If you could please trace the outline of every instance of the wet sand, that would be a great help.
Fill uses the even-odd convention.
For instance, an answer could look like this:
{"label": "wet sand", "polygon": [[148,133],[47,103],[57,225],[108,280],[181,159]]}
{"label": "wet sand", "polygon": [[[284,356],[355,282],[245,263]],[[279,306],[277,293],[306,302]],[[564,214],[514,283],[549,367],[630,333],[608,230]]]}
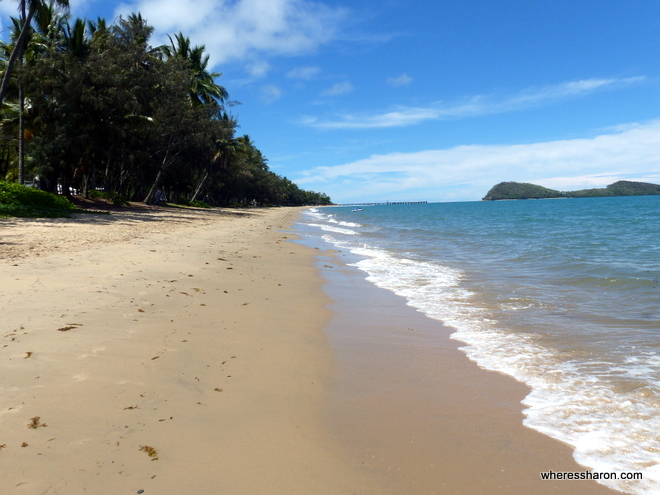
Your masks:
{"label": "wet sand", "polygon": [[338,432],[338,438],[354,462],[362,464],[366,470],[388,480],[388,494],[610,494],[619,493],[593,481],[543,481],[539,472],[582,472],[587,469],[573,461],[571,447],[523,426],[522,401],[529,391],[528,387],[507,376],[481,369],[458,348],[463,344],[449,338],[452,330],[405,305],[405,300],[364,280],[365,273],[345,264],[353,258],[345,253],[331,251],[319,260],[318,265],[327,281],[326,291],[333,302],[330,306],[335,315],[326,329],[338,359],[337,386],[330,400],[330,420]]}

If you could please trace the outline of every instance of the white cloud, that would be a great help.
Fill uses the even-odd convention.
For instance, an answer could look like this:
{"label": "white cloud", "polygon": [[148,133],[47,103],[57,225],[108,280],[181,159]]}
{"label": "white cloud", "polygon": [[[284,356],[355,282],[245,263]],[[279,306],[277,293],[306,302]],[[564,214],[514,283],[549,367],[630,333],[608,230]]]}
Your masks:
{"label": "white cloud", "polygon": [[404,73],[399,76],[387,78],[386,83],[394,87],[397,87],[409,85],[413,80],[412,78],[405,73]]}
{"label": "white cloud", "polygon": [[84,17],[88,12],[92,4],[99,0],[69,0],[70,10],[73,17]]}
{"label": "white cloud", "polygon": [[435,103],[425,107],[411,107],[401,106],[387,112],[372,115],[360,114],[347,114],[333,120],[315,119],[314,127],[326,129],[365,129],[409,126],[432,120],[449,120],[491,114],[510,112],[576,97],[600,90],[612,90],[644,82],[646,77],[632,77],[621,79],[596,79],[576,81],[536,88],[531,88],[514,95],[502,97],[478,95],[459,102],[449,104]]}
{"label": "white cloud", "polygon": [[263,60],[258,60],[251,63],[247,64],[246,69],[252,77],[257,78],[263,78],[268,72],[271,68],[270,64]]}
{"label": "white cloud", "polygon": [[598,90],[610,90],[644,82],[646,78],[642,76],[618,79],[593,79],[569,82],[556,85],[552,85],[539,88],[532,88],[515,97],[511,98],[506,104],[513,105],[519,104],[525,106],[539,102],[575,97],[594,92]]}
{"label": "white cloud", "polygon": [[310,80],[317,76],[321,71],[321,69],[317,67],[300,67],[287,72],[286,76],[291,79],[306,80]]}
{"label": "white cloud", "polygon": [[205,44],[213,66],[232,61],[248,60],[267,55],[294,55],[311,52],[334,37],[340,23],[345,16],[345,11],[308,0],[198,0],[194,3],[184,2],[180,0],[135,0],[119,6],[115,13],[123,15],[139,11],[156,30],[158,39],[165,43],[166,35],[182,31],[195,44]]}
{"label": "white cloud", "polygon": [[350,82],[342,82],[334,84],[333,86],[323,91],[322,94],[324,96],[337,96],[350,93],[354,90],[353,86]]}
{"label": "white cloud", "polygon": [[641,125],[629,126],[624,131],[607,133],[591,138],[555,141],[518,145],[470,145],[441,150],[428,150],[411,153],[394,153],[373,156],[346,164],[309,170],[297,183],[309,188],[327,191],[335,201],[362,199],[366,190],[384,199],[394,195],[410,197],[413,191],[426,190],[435,195],[431,200],[446,200],[451,193],[451,199],[472,200],[480,199],[490,187],[502,181],[530,182],[562,190],[571,190],[590,187],[600,187],[620,179],[633,178],[641,180],[660,176],[660,120]]}
{"label": "white cloud", "polygon": [[273,103],[282,97],[282,90],[275,85],[271,84],[266,85],[262,86],[260,92],[263,103],[269,104]]}
{"label": "white cloud", "polygon": [[418,124],[424,121],[439,119],[441,114],[438,109],[430,108],[406,107],[400,107],[392,111],[372,116],[366,115],[345,115],[339,120],[331,121],[315,118],[311,126],[324,129],[368,129],[394,127],[401,127]]}

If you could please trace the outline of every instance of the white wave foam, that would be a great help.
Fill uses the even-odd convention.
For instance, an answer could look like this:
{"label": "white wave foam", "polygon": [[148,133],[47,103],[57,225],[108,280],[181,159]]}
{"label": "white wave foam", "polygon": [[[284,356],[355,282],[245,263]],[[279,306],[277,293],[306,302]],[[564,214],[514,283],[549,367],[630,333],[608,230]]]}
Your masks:
{"label": "white wave foam", "polygon": [[[559,353],[543,347],[533,334],[512,333],[502,330],[485,309],[476,305],[474,294],[462,287],[463,272],[432,263],[397,258],[384,251],[365,246],[350,246],[327,235],[325,240],[365,257],[354,265],[368,274],[367,280],[407,299],[410,305],[456,329],[452,337],[467,344],[462,350],[481,367],[505,373],[532,387],[532,391],[524,400],[525,425],[573,446],[576,461],[598,472],[623,472],[642,471],[645,479],[634,481],[605,480],[601,482],[613,488],[636,494],[660,494],[660,401],[657,390],[623,394],[614,391],[606,380],[590,374],[583,363],[565,361]],[[658,357],[649,355],[638,368],[640,372]]]}
{"label": "white wave foam", "polygon": [[332,225],[310,223],[309,226],[315,227],[319,228],[324,231],[338,233],[348,235],[355,235],[358,233],[355,231],[339,227],[336,227]]}
{"label": "white wave foam", "polygon": [[318,209],[314,208],[311,209],[303,211],[303,215],[314,218],[315,219],[324,219],[328,218],[328,215],[323,213]]}
{"label": "white wave foam", "polygon": [[361,227],[361,224],[351,222],[339,221],[338,221],[333,218],[329,218],[328,222],[335,224],[348,227]]}

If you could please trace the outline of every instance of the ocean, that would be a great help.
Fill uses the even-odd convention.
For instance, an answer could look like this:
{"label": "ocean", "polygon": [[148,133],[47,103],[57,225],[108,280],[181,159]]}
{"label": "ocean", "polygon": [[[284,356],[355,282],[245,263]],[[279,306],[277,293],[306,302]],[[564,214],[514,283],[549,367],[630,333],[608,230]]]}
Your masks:
{"label": "ocean", "polygon": [[505,373],[530,386],[532,392],[523,400],[525,425],[573,446],[576,461],[596,472],[642,472],[643,481],[601,481],[611,487],[635,494],[660,494],[660,196],[362,206],[360,212],[351,207],[325,207],[306,210],[300,219],[301,233],[353,254],[353,263],[371,283],[395,293],[430,318],[439,320],[455,330],[451,337],[463,343],[462,350],[482,368]]}

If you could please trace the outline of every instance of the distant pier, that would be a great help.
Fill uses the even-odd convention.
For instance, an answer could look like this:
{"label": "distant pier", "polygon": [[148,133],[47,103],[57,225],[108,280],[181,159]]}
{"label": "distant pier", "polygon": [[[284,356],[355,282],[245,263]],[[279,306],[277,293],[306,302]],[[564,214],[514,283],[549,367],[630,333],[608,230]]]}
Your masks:
{"label": "distant pier", "polygon": [[415,204],[427,204],[427,201],[397,201],[391,202],[390,200],[386,202],[360,203],[356,203],[338,204],[332,206],[367,206],[388,205],[392,205]]}

